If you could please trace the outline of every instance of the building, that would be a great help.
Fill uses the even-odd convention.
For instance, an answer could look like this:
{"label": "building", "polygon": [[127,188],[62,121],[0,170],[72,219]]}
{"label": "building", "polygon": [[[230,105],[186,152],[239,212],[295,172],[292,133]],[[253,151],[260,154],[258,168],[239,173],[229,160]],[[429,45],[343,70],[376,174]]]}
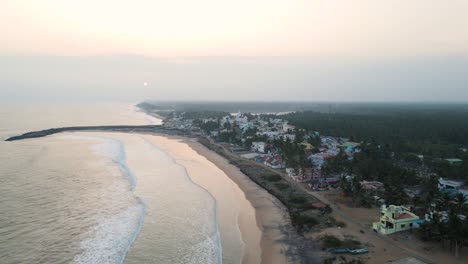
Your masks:
{"label": "building", "polygon": [[462,181],[452,180],[445,178],[439,178],[438,183],[438,187],[440,191],[452,189],[458,189],[464,186],[464,182]]}
{"label": "building", "polygon": [[243,124],[249,123],[248,122],[248,117],[239,111],[236,115],[235,120],[238,125]]}
{"label": "building", "polygon": [[293,177],[291,176],[296,176],[296,173],[294,168],[286,168],[286,172],[288,176]]}
{"label": "building", "polygon": [[251,147],[252,151],[256,151],[261,153],[265,153],[265,147],[266,143],[264,142],[252,142],[252,143]]}
{"label": "building", "polygon": [[381,214],[379,222],[373,222],[373,230],[380,233],[384,235],[391,234],[397,232],[418,228],[421,221],[418,216],[411,212],[407,207],[391,205],[387,206],[383,205],[380,210]]}
{"label": "building", "polygon": [[356,151],[356,147],[357,149],[360,145],[360,143],[352,142],[347,142],[343,144],[342,147],[344,150],[344,151],[352,153]]}
{"label": "building", "polygon": [[282,127],[284,133],[290,132],[288,131],[294,132],[295,128],[295,126],[289,125],[286,123],[284,123]]}
{"label": "building", "polygon": [[377,194],[377,193],[385,191],[384,190],[384,183],[376,181],[364,181],[366,180],[362,181],[361,180],[360,184],[362,188],[365,192]]}
{"label": "building", "polygon": [[452,165],[461,165],[463,162],[463,160],[456,158],[448,158],[450,159],[446,159],[444,160],[448,162]]}

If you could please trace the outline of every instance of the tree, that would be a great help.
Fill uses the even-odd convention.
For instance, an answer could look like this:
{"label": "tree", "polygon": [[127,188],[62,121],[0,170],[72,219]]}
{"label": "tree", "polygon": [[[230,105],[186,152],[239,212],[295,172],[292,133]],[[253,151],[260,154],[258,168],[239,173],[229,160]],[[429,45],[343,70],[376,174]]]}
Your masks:
{"label": "tree", "polygon": [[459,214],[463,214],[464,210],[466,206],[467,200],[468,202],[468,197],[461,193],[459,193],[455,196],[456,208],[456,212]]}
{"label": "tree", "polygon": [[454,211],[451,211],[449,216],[448,225],[448,230],[447,234],[448,236],[448,240],[454,245],[455,249],[455,255],[458,259],[459,255],[459,252],[460,248],[464,243],[467,239],[468,234],[467,233],[466,223],[463,223],[467,221],[466,220],[462,222],[458,216]]}

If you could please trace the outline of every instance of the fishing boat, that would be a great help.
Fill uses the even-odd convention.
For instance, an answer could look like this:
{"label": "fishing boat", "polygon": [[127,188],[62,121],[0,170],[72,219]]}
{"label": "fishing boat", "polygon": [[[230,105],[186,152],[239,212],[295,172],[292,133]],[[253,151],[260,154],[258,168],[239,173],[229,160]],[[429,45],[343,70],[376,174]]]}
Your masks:
{"label": "fishing boat", "polygon": [[349,253],[354,254],[362,254],[367,253],[369,252],[367,248],[360,248],[362,249],[358,249],[350,250]]}
{"label": "fishing boat", "polygon": [[334,248],[327,250],[332,253],[338,254],[343,253],[350,253],[351,250],[348,248]]}

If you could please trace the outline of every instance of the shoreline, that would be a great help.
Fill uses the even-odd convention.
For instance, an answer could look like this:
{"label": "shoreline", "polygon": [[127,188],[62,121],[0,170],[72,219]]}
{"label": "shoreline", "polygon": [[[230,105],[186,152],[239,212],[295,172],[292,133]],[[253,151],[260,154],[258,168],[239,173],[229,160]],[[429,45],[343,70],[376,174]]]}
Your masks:
{"label": "shoreline", "polygon": [[164,137],[178,139],[185,143],[199,154],[207,159],[224,172],[244,193],[246,198],[255,209],[257,224],[262,231],[261,242],[261,263],[269,264],[294,263],[321,263],[317,242],[306,238],[299,234],[293,225],[287,207],[276,197],[267,190],[255,182],[248,176],[243,173],[240,168],[233,164],[227,159],[199,142],[198,139],[175,136],[161,135]]}
{"label": "shoreline", "polygon": [[[261,250],[261,263],[270,263],[274,264],[291,263],[320,263],[320,257],[318,253],[317,243],[307,239],[298,233],[296,229],[292,224],[290,213],[284,204],[268,190],[258,184],[250,177],[241,171],[241,168],[233,164],[225,157],[201,143],[195,135],[185,133],[176,129],[165,129],[160,126],[98,126],[94,127],[71,127],[31,132],[18,136],[12,138],[18,140],[29,138],[42,137],[63,132],[103,132],[118,133],[143,134],[163,137],[169,139],[174,139],[186,144],[192,149],[212,163],[226,174],[241,190],[254,209],[257,225],[262,231],[260,244]],[[244,257],[242,263],[250,263]],[[247,233],[241,231],[243,236]]]}
{"label": "shoreline", "polygon": [[[256,184],[240,171],[240,169],[231,164],[224,158],[204,146],[197,141],[185,139],[180,139],[200,155],[204,157],[220,169],[243,191],[246,198],[255,209],[255,216],[257,224],[261,231],[261,239],[260,243],[261,251],[261,263],[293,263],[288,260],[287,252],[291,246],[287,241],[287,234],[281,231],[286,226],[291,223],[289,217],[287,210],[281,202]],[[245,236],[246,229],[242,227],[242,222],[239,220],[239,227],[243,236]],[[242,263],[250,263],[249,260],[244,258]]]}

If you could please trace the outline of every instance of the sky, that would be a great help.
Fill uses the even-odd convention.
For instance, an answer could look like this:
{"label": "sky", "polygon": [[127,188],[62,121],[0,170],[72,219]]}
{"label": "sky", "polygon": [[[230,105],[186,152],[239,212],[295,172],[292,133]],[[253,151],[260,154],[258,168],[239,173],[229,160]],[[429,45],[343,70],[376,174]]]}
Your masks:
{"label": "sky", "polygon": [[126,99],[134,101],[149,99],[158,100],[239,100],[260,101],[277,100],[304,101],[468,101],[468,1],[464,0],[238,0],[184,0],[143,0],[125,1],[119,0],[81,1],[61,0],[0,0],[0,98],[8,100],[25,100]]}

